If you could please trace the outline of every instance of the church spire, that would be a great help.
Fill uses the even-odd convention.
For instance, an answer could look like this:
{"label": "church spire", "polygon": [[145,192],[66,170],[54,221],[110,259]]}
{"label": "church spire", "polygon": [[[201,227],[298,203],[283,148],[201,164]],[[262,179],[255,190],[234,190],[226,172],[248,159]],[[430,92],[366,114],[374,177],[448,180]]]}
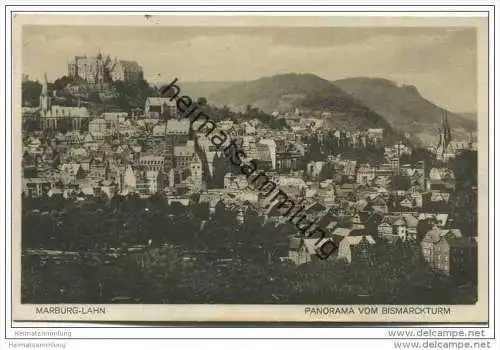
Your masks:
{"label": "church spire", "polygon": [[448,114],[445,110],[444,120],[445,124],[445,131],[446,135],[447,145],[450,143],[451,139],[451,132],[450,127],[448,121]]}
{"label": "church spire", "polygon": [[443,110],[441,116],[441,124],[439,130],[440,131],[439,140],[438,150],[441,154],[444,153],[449,144],[451,140],[451,131],[449,126],[448,121],[447,111]]}
{"label": "church spire", "polygon": [[49,111],[51,107],[51,97],[48,92],[48,82],[47,77],[45,71],[44,73],[44,78],[42,84],[42,90],[39,99],[39,106],[41,110],[41,113],[42,117],[46,117],[49,115]]}
{"label": "church spire", "polygon": [[48,82],[46,74],[46,72],[44,72],[44,77],[42,87],[42,95],[47,96],[48,94]]}

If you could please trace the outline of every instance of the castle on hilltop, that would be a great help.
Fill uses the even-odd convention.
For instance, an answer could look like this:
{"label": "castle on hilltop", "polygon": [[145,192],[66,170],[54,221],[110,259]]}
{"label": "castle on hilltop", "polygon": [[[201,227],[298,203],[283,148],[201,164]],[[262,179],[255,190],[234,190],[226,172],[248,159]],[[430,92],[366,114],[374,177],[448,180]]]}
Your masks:
{"label": "castle on hilltop", "polygon": [[110,56],[108,55],[104,57],[99,51],[95,57],[81,56],[76,56],[73,60],[68,63],[68,77],[84,79],[88,84],[100,84],[112,81],[135,81],[143,79],[143,72],[142,68],[137,62],[133,61],[117,60],[118,59],[111,60]]}

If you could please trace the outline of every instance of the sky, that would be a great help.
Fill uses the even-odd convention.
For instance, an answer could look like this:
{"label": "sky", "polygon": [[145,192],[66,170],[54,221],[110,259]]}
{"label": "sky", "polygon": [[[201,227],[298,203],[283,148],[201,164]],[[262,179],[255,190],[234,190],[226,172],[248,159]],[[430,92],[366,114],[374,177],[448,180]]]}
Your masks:
{"label": "sky", "polygon": [[66,74],[68,62],[76,55],[86,55],[95,56],[99,50],[113,58],[137,61],[144,69],[145,78],[152,83],[167,82],[176,77],[181,81],[246,81],[284,73],[312,73],[329,80],[363,76],[385,78],[401,83],[416,86],[422,96],[453,112],[477,112],[477,50],[476,29],[464,27],[312,27],[173,27],[61,26],[24,26],[23,30],[22,71],[34,80],[41,80],[45,71],[50,82]]}

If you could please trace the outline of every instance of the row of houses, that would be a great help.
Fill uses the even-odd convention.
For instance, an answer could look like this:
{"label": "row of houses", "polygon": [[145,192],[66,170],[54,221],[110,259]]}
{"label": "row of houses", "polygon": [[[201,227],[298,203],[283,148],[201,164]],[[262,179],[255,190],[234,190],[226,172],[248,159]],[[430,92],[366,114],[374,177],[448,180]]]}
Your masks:
{"label": "row of houses", "polygon": [[[463,236],[460,230],[438,227],[434,225],[425,235],[420,243],[421,250],[423,257],[432,269],[460,280],[473,281],[477,274],[477,239]],[[309,263],[319,259],[317,250],[319,246],[328,240],[334,241],[338,248],[329,258],[343,260],[349,264],[354,260],[366,262],[368,265],[376,263],[374,247],[377,241],[365,229],[356,229],[336,228],[329,238],[325,238],[318,244],[318,238],[306,238],[298,236],[291,238],[289,252],[287,259],[298,265]],[[379,239],[394,241],[409,239],[416,240],[416,233],[407,233],[415,228],[410,228],[403,218],[396,219],[387,216],[379,226]],[[419,220],[416,218],[410,218],[413,222]]]}

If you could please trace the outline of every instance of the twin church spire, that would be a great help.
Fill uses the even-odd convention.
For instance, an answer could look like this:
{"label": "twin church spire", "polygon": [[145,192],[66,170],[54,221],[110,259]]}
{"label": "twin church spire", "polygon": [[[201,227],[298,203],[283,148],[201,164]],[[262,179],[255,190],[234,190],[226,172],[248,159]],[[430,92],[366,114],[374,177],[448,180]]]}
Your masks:
{"label": "twin church spire", "polygon": [[441,124],[439,130],[439,143],[437,147],[438,153],[441,157],[443,155],[451,141],[451,130],[448,123],[448,116],[447,112],[443,109],[441,116]]}

